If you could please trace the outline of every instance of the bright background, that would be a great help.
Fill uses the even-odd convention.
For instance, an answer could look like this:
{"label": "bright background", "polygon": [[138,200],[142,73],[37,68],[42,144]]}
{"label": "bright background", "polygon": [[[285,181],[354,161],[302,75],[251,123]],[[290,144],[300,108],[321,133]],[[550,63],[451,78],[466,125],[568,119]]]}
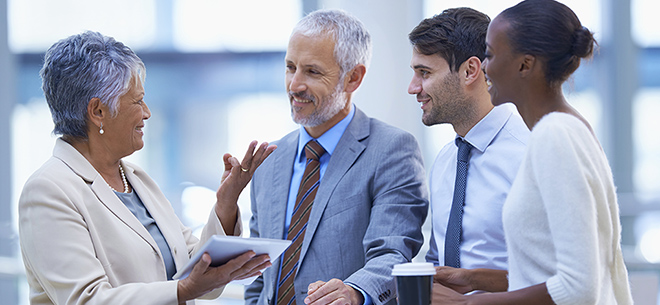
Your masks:
{"label": "bright background", "polygon": [[[364,82],[354,98],[356,104],[368,114],[409,131],[419,139],[428,169],[439,149],[452,139],[454,134],[450,126],[424,127],[415,98],[406,93],[412,72],[409,66],[411,50],[406,34],[420,21],[450,7],[470,6],[494,17],[517,0],[360,0],[246,0],[240,1],[218,0],[0,0],[0,304],[28,304],[27,290],[17,237],[17,199],[28,176],[50,157],[55,138],[52,134],[52,121],[40,87],[39,71],[45,50],[57,40],[85,30],[94,30],[113,37],[134,49],[147,65],[146,99],[153,117],[145,123],[145,148],[127,158],[143,167],[159,184],[184,222],[195,229],[202,225],[212,204],[221,173],[221,157],[226,151],[241,156],[250,140],[273,141],[294,129],[284,88],[283,58],[290,30],[303,15],[317,8],[342,8],[359,17],[371,32],[374,43],[373,61]],[[635,290],[637,304],[656,304],[660,256],[660,111],[660,23],[654,13],[660,9],[658,0],[561,0],[575,11],[585,25],[595,33],[601,47],[593,60],[585,62],[565,88],[569,101],[583,113],[593,125],[610,161],[618,188],[622,222],[624,252]],[[230,285],[222,298],[202,304],[242,304],[242,287]],[[244,192],[240,201],[246,233],[250,213],[248,192]],[[428,221],[424,227],[426,239],[431,234]],[[422,259],[427,249],[426,243],[416,260]]]}

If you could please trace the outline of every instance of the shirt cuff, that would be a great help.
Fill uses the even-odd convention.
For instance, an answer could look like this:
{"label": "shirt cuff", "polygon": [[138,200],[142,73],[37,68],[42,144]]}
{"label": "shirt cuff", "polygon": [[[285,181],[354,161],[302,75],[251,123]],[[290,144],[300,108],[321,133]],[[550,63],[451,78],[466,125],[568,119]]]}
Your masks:
{"label": "shirt cuff", "polygon": [[348,285],[352,287],[358,291],[363,295],[364,301],[363,305],[373,305],[373,303],[370,296],[367,294],[360,288],[350,283],[345,283]]}

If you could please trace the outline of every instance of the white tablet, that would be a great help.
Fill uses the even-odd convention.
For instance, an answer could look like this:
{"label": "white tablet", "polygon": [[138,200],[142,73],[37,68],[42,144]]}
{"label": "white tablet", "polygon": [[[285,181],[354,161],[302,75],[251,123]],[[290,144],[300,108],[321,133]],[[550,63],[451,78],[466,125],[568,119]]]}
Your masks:
{"label": "white tablet", "polygon": [[[195,265],[200,259],[203,253],[209,253],[212,260],[211,266],[219,266],[236,257],[250,250],[254,251],[258,255],[269,254],[271,262],[277,259],[286,249],[291,244],[291,240],[283,240],[259,238],[244,238],[236,236],[228,236],[214,235],[191,257],[190,261],[173,276],[174,279],[183,279],[187,277]],[[257,276],[242,280],[232,281],[234,283],[246,285],[252,283],[257,277]]]}

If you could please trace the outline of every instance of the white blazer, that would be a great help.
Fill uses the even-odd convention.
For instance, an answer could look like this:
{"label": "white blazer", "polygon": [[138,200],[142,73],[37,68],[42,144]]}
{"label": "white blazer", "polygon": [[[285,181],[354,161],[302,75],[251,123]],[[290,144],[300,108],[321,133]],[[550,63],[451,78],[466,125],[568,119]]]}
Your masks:
{"label": "white blazer", "polygon": [[[177,304],[177,281],[167,281],[165,266],[159,248],[147,230],[119,199],[92,165],[73,146],[58,138],[52,157],[27,180],[19,201],[19,230],[21,249],[30,290],[30,303],[36,304]],[[140,168],[127,162],[121,161],[126,177],[159,227],[169,246],[177,268],[181,268],[188,262],[191,255],[213,234],[224,234],[221,224],[213,209],[199,241],[179,220],[169,202],[154,181]],[[207,297],[216,297],[222,292],[222,287],[210,293]],[[240,216],[234,232],[240,236]]]}

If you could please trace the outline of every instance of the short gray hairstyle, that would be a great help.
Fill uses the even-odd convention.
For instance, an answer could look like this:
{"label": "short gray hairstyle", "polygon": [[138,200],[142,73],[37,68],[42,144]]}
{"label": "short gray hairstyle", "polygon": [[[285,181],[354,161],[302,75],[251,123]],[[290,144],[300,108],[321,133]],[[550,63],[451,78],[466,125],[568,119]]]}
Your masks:
{"label": "short gray hairstyle", "polygon": [[111,116],[117,116],[119,97],[127,93],[130,88],[132,78],[137,82],[144,82],[146,75],[145,65],[139,57],[128,47],[112,38],[96,32],[87,31],[83,33],[71,36],[57,42],[48,49],[45,55],[44,64],[40,72],[42,80],[42,89],[50,109],[55,126],[52,133],[87,139],[87,108],[89,101],[93,98],[99,98],[102,103],[109,107]]}
{"label": "short gray hairstyle", "polygon": [[292,36],[297,33],[309,36],[323,35],[332,34],[335,40],[334,55],[336,61],[340,67],[341,79],[343,79],[347,73],[357,65],[362,64],[368,68],[370,61],[372,50],[371,38],[369,33],[360,20],[353,16],[342,10],[333,9],[331,10],[318,10],[309,14],[299,21],[292,31]]}

